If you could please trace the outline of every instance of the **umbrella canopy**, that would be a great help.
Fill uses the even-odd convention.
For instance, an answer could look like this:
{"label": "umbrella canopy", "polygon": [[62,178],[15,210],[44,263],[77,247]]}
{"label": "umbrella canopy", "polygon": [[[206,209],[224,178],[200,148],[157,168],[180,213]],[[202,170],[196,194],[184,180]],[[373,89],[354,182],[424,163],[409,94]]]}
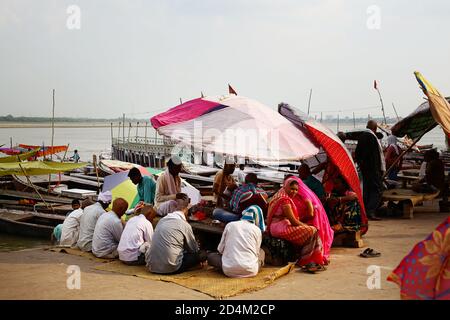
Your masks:
{"label": "umbrella canopy", "polygon": [[398,137],[402,137],[407,136],[412,139],[415,139],[424,133],[431,131],[437,124],[432,115],[429,104],[428,102],[424,102],[413,112],[393,125],[391,129],[392,134]]}
{"label": "umbrella canopy", "polygon": [[355,164],[351,156],[344,143],[327,127],[307,117],[308,116],[295,108],[287,104],[281,103],[279,106],[279,113],[299,128],[304,128],[308,131],[309,137],[312,140],[322,147],[327,154],[328,158],[338,169],[343,178],[345,179],[350,187],[357,195],[361,210],[362,225],[365,225],[361,229],[363,234],[367,232],[368,220],[365,211],[360,183]]}
{"label": "umbrella canopy", "polygon": [[[128,203],[130,208],[134,208],[139,201],[137,189],[136,185],[134,185],[128,177],[129,170],[110,175],[105,177],[102,192],[111,191],[114,200],[115,199],[120,197],[125,199]],[[201,201],[201,196],[199,190],[198,190],[183,179],[182,180],[182,184],[181,186],[182,192],[186,193],[191,199],[191,204],[194,205]],[[155,175],[159,176],[163,171],[151,168],[147,168],[137,165],[136,166],[139,170],[143,176],[148,176]]]}
{"label": "umbrella canopy", "polygon": [[23,152],[23,150],[16,148],[12,148],[2,147],[4,148],[0,148],[0,152],[1,152],[7,155],[17,155]]}
{"label": "umbrella canopy", "polygon": [[431,113],[434,119],[442,128],[448,137],[450,137],[450,105],[446,98],[440,94],[438,90],[429,83],[419,72],[414,72],[415,76],[421,87],[423,91],[428,98],[430,106]]}
{"label": "umbrella canopy", "polygon": [[46,156],[49,155],[57,153],[66,151],[68,150],[68,146],[52,146],[54,147],[48,146],[40,146],[32,145],[18,144],[20,145],[18,146],[24,150],[34,149],[38,148],[40,149],[36,155],[38,157]]}
{"label": "umbrella canopy", "polygon": [[274,161],[303,159],[313,156],[319,152],[319,148],[305,136],[305,133],[275,111],[255,100],[240,96],[232,95],[205,97],[192,100],[172,108],[151,118],[152,125],[160,134],[179,142],[183,145],[193,146],[197,150],[202,150],[250,158],[257,160],[270,160]]}
{"label": "umbrella canopy", "polygon": [[403,299],[438,300],[450,300],[450,239],[450,217],[447,217],[426,239],[416,244],[412,250],[389,276],[387,280],[397,283],[401,289],[401,295]]}
{"label": "umbrella canopy", "polygon": [[36,149],[29,152],[19,154],[0,158],[0,163],[5,163],[18,162],[18,160],[22,161],[35,156],[39,150],[39,148],[36,148]]}
{"label": "umbrella canopy", "polygon": [[69,171],[80,168],[85,167],[88,163],[63,163],[55,162],[33,161],[28,161],[26,162],[20,162],[0,163],[0,176],[9,175],[25,175],[23,171],[25,171],[26,175],[41,175]]}

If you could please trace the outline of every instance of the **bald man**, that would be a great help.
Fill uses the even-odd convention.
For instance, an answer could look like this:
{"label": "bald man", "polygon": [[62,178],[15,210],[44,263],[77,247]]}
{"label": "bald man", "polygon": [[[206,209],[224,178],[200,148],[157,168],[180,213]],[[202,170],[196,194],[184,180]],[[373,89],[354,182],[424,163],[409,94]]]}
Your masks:
{"label": "bald man", "polygon": [[123,230],[123,225],[121,221],[121,217],[126,211],[128,207],[128,202],[122,198],[116,198],[113,203],[112,211],[106,213],[100,216],[95,227],[92,243],[92,251],[95,256],[101,258],[118,258],[118,253],[117,249]]}

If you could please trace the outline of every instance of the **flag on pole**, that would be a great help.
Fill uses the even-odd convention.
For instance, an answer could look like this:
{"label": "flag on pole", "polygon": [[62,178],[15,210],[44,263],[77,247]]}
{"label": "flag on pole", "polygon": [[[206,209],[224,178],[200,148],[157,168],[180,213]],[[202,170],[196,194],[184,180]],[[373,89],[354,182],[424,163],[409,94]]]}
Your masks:
{"label": "flag on pole", "polygon": [[374,89],[377,90],[378,90],[378,84],[376,80],[374,80]]}
{"label": "flag on pole", "polygon": [[229,95],[230,94],[232,94],[237,95],[236,91],[232,88],[230,84],[228,84]]}

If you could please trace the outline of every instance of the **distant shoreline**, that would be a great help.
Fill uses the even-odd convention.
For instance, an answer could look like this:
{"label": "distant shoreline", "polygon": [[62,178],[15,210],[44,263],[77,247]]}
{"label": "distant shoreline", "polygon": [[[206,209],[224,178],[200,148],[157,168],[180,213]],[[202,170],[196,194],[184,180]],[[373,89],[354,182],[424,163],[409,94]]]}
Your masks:
{"label": "distant shoreline", "polygon": [[[113,124],[113,128],[118,128],[120,122],[120,127],[124,126],[121,122],[115,121],[111,122],[103,121],[94,122],[72,121],[74,122],[55,121],[54,127],[57,128],[111,128],[111,123]],[[17,121],[0,121],[0,129],[25,128],[51,128],[51,122],[29,121],[23,122]],[[139,128],[145,128],[145,122],[148,128],[152,128],[152,127],[149,121],[126,121],[125,127],[127,128],[130,122],[133,128],[136,128],[136,123],[140,122],[139,123]],[[324,119],[323,124],[334,125],[337,123],[337,119]],[[354,123],[353,121],[344,120],[340,120],[340,125],[353,125]],[[355,123],[358,127],[361,125],[365,126],[366,122],[365,120],[360,120],[356,119]],[[319,120],[316,121],[320,122]]]}
{"label": "distant shoreline", "polygon": [[[0,129],[17,128],[52,128],[51,124],[47,123],[43,123],[29,122],[25,123],[17,122],[12,123],[8,122],[0,122]],[[57,128],[111,128],[111,123],[55,123],[54,127]],[[118,128],[120,124],[116,123],[113,123],[113,128]]]}

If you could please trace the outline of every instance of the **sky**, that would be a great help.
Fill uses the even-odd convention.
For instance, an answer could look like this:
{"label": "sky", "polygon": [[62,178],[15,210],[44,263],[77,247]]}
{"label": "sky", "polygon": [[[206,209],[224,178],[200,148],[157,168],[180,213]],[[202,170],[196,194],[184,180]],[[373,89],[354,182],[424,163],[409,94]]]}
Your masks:
{"label": "sky", "polygon": [[[241,96],[251,97],[274,109],[281,102],[286,102],[306,111],[311,88],[311,115],[353,116],[381,116],[379,97],[372,84],[377,79],[388,116],[395,117],[392,102],[402,117],[412,112],[424,99],[412,72],[419,71],[445,95],[450,95],[450,78],[448,74],[450,44],[446,35],[450,27],[450,2],[445,0],[314,0],[310,1],[294,0],[132,0],[128,1],[112,0],[1,0],[0,8],[0,115],[29,116],[52,116],[52,88],[56,91],[55,117],[72,117],[117,118],[124,113],[129,117],[148,118],[178,104],[180,99],[185,101],[199,97],[202,91],[205,95],[226,95],[229,82]],[[78,21],[68,9],[75,4],[80,12]],[[68,19],[72,27],[79,21],[79,28],[68,28]]]}

